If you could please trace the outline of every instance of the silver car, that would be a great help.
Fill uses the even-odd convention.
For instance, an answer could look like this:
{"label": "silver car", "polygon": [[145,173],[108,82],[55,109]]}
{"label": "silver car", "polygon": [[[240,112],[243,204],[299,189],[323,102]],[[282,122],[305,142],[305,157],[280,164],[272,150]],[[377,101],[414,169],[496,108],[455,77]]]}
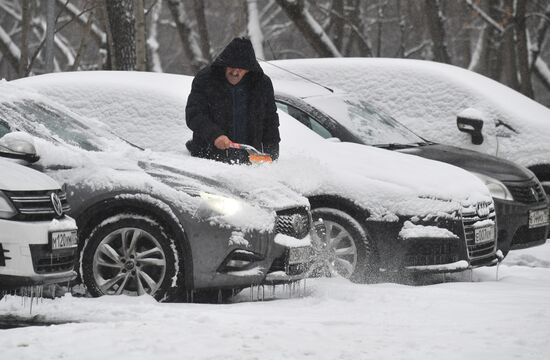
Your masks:
{"label": "silver car", "polygon": [[33,145],[37,152],[30,151],[29,158],[40,156],[40,160],[29,166],[46,173],[64,185],[64,190],[79,228],[79,242],[80,260],[77,266],[87,290],[94,296],[124,294],[139,295],[147,293],[160,300],[225,297],[235,290],[252,285],[293,281],[302,277],[310,260],[310,239],[311,219],[308,200],[275,181],[257,176],[245,167],[227,165],[207,160],[146,152],[112,135],[103,124],[84,119],[42,97],[35,97],[29,94],[19,94],[0,101],[0,142],[15,153],[23,151],[16,144]]}

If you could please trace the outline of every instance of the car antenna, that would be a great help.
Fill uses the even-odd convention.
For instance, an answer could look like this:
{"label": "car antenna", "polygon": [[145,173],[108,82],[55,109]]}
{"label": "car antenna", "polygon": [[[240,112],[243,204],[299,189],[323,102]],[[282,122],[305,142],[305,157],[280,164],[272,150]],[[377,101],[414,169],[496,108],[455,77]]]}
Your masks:
{"label": "car antenna", "polygon": [[266,60],[259,58],[255,58],[258,60],[266,63],[279,69],[298,77],[302,79],[324,88],[334,94],[334,90],[326,86],[312,80],[306,77],[296,73],[284,68],[277,65],[273,64]]}

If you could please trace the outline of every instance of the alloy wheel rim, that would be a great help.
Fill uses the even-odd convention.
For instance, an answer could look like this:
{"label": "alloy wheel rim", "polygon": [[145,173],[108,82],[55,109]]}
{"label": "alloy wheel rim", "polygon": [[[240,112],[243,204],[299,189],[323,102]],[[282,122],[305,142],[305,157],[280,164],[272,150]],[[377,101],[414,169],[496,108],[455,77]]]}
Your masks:
{"label": "alloy wheel rim", "polygon": [[96,285],[103,294],[110,295],[117,295],[124,294],[133,296],[147,294],[153,295],[158,290],[166,275],[166,256],[158,240],[145,230],[137,228],[121,228],[110,233],[102,239],[97,248],[93,258],[93,274]]}
{"label": "alloy wheel rim", "polygon": [[351,277],[354,272],[357,265],[358,252],[352,235],[342,226],[336,222],[324,220],[326,232],[323,242],[323,249],[320,254],[324,264],[331,275],[338,275],[347,279]]}

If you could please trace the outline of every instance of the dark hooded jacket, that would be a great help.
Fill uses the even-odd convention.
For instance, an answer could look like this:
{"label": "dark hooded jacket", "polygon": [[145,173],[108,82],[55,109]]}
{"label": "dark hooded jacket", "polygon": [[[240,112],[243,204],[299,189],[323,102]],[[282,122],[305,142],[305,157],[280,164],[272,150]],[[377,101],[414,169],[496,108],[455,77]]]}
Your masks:
{"label": "dark hooded jacket", "polygon": [[186,112],[186,121],[188,126],[193,132],[193,139],[186,144],[192,155],[224,161],[231,161],[231,151],[217,149],[214,145],[215,138],[225,135],[232,139],[232,134],[234,130],[233,115],[233,102],[231,86],[225,77],[225,68],[229,66],[250,70],[237,86],[243,86],[246,92],[246,139],[245,143],[271,155],[275,160],[278,156],[280,139],[279,130],[279,120],[275,103],[273,87],[270,79],[264,73],[256,59],[250,39],[237,38],[232,41],[214,61],[211,65],[198,72],[193,81],[191,91],[187,101]]}

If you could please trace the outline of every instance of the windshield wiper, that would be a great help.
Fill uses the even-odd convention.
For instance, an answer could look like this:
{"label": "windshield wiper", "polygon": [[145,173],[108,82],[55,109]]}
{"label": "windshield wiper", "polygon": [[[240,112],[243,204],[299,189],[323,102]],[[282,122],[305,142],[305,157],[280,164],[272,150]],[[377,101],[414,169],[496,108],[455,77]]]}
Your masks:
{"label": "windshield wiper", "polygon": [[385,144],[376,144],[372,146],[392,150],[398,149],[402,149],[420,146],[420,144],[418,143],[403,144],[399,143],[389,143]]}

